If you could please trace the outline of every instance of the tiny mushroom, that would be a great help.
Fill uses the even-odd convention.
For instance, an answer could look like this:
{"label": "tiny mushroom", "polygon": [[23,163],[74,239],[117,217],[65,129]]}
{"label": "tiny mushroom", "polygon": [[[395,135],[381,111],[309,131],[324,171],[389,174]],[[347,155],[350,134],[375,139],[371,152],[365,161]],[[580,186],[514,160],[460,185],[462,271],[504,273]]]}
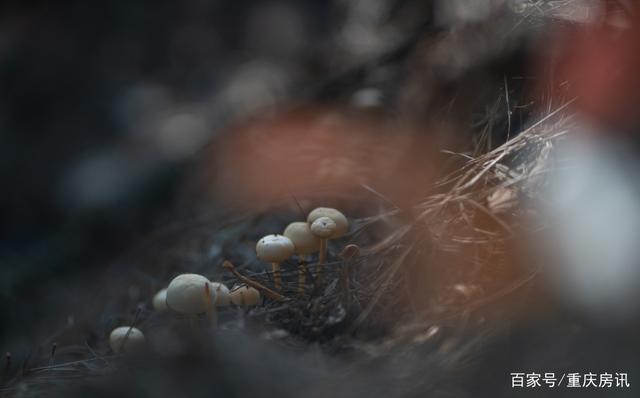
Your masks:
{"label": "tiny mushroom", "polygon": [[181,274],[172,280],[167,289],[166,302],[168,307],[173,310],[180,313],[185,314],[193,318],[196,314],[205,313],[209,314],[211,311],[215,311],[214,304],[217,298],[216,291],[212,288],[211,283],[206,277],[196,274]]}
{"label": "tiny mushroom", "polygon": [[305,282],[306,268],[304,264],[305,260],[305,256],[319,250],[320,246],[320,239],[312,233],[309,225],[305,222],[293,222],[288,225],[282,234],[293,242],[295,249],[295,253],[299,256],[298,286],[299,294],[303,292]]}
{"label": "tiny mushroom", "polygon": [[[336,209],[323,207],[319,207],[310,212],[307,218],[307,222],[311,227],[312,232],[321,239],[320,246],[319,265],[322,265],[326,260],[327,241],[330,239],[335,239],[347,234],[349,227],[349,223],[345,215]],[[333,226],[324,219],[325,217],[331,219],[335,225]],[[313,223],[322,218],[323,219],[316,226],[314,231]],[[330,228],[333,228],[332,232],[329,235]]]}
{"label": "tiny mushroom", "polygon": [[122,326],[116,328],[110,333],[109,340],[110,346],[113,351],[117,353],[124,351],[131,351],[141,347],[145,342],[144,334],[137,328],[130,326]]}
{"label": "tiny mushroom", "polygon": [[331,239],[339,238],[347,233],[349,228],[349,223],[347,218],[343,213],[336,209],[323,207],[320,207],[315,209],[310,212],[307,218],[307,223],[311,224],[317,219],[321,217],[329,217],[335,222],[337,227],[335,232]]}
{"label": "tiny mushroom", "polygon": [[155,310],[159,312],[163,311],[167,309],[166,299],[167,293],[167,289],[165,288],[157,292],[154,296],[152,300],[152,305],[154,309]]}
{"label": "tiny mushroom", "polygon": [[215,303],[217,307],[224,306],[228,306],[230,303],[230,293],[228,288],[223,284],[219,282],[211,282],[211,286],[213,291],[215,291],[217,299],[216,299]]}
{"label": "tiny mushroom", "polygon": [[313,234],[320,239],[320,246],[318,266],[318,274],[320,274],[322,265],[326,262],[327,240],[335,233],[337,226],[335,222],[331,218],[327,217],[319,217],[312,223],[310,228]]}
{"label": "tiny mushroom", "polygon": [[288,238],[282,235],[272,234],[273,235],[268,235],[259,240],[256,246],[256,252],[258,257],[263,260],[271,263],[274,277],[275,286],[277,290],[280,290],[282,286],[282,282],[280,272],[280,263],[293,255],[295,248],[293,242]]}
{"label": "tiny mushroom", "polygon": [[258,290],[254,288],[245,285],[241,285],[230,292],[230,299],[235,305],[245,307],[258,305],[260,301],[260,294]]}
{"label": "tiny mushroom", "polygon": [[293,222],[288,225],[282,234],[291,240],[295,248],[295,253],[299,256],[301,260],[304,260],[304,256],[312,253],[318,250],[320,245],[320,239],[311,232],[309,224],[305,222]]}

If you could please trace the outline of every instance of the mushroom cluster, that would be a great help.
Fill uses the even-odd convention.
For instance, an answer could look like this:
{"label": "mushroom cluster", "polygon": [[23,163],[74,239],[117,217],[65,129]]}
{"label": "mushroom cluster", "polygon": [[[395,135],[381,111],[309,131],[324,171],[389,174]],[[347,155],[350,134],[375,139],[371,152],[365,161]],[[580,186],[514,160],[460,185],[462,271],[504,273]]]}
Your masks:
{"label": "mushroom cluster", "polygon": [[[212,282],[204,276],[196,274],[182,274],[175,277],[166,288],[160,290],[152,297],[152,306],[156,312],[163,312],[169,310],[176,313],[185,315],[192,323],[197,316],[204,313],[214,327],[217,321],[216,307],[228,306],[232,301],[229,289],[223,284],[219,282]],[[145,340],[144,335],[139,329],[131,326],[123,326],[113,330],[110,335],[109,342],[112,349],[115,353],[129,351],[144,344]]]}
{"label": "mushroom cluster", "polygon": [[306,256],[318,251],[318,263],[316,277],[319,284],[322,278],[322,266],[326,261],[328,240],[340,238],[348,232],[349,222],[345,215],[337,209],[324,207],[320,207],[315,209],[308,214],[306,222],[294,222],[288,225],[282,235],[274,234],[265,236],[259,240],[256,246],[256,251],[258,258],[271,263],[276,290],[282,290],[282,281],[280,269],[280,264],[294,254],[298,255],[298,291],[302,293],[306,280]]}
{"label": "mushroom cluster", "polygon": [[[256,244],[256,253],[258,258],[271,264],[275,289],[281,292],[282,286],[281,264],[296,254],[298,262],[298,292],[302,293],[306,284],[307,269],[306,262],[313,253],[318,252],[317,269],[315,275],[315,282],[320,284],[323,264],[327,261],[328,241],[344,236],[349,228],[349,221],[339,210],[322,207],[315,209],[308,214],[306,221],[298,221],[290,223],[281,234],[273,234],[262,237]],[[285,296],[238,273],[227,260],[223,266],[231,271],[243,283],[230,290],[223,283],[212,281],[202,275],[190,273],[181,274],[172,279],[166,288],[159,290],[152,298],[151,302],[155,312],[170,312],[185,315],[193,327],[195,318],[204,314],[214,328],[217,322],[217,308],[233,304],[246,310],[250,307],[260,305],[262,294],[274,300],[283,300]],[[121,326],[111,331],[108,342],[115,353],[131,351],[144,345],[145,337],[142,331],[133,326]]]}

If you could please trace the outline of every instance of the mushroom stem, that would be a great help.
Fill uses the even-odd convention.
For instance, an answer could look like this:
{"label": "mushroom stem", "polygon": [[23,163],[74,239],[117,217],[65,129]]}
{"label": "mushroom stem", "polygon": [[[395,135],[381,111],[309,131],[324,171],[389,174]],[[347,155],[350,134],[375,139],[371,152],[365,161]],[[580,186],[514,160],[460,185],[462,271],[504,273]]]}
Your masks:
{"label": "mushroom stem", "polygon": [[327,239],[320,239],[319,258],[317,268],[316,276],[318,281],[320,282],[322,278],[322,271],[323,265],[326,261],[327,253]]}
{"label": "mushroom stem", "polygon": [[299,255],[298,276],[298,294],[303,295],[306,279],[306,269],[305,260],[303,255]]}
{"label": "mushroom stem", "polygon": [[282,282],[280,270],[280,264],[277,262],[272,262],[272,268],[275,286],[276,290],[282,290]]}

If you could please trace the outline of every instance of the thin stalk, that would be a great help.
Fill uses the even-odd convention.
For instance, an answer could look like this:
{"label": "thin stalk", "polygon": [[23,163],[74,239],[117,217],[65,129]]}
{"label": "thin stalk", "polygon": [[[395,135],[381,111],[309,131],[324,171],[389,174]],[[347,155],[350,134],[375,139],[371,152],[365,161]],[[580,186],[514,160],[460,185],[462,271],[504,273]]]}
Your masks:
{"label": "thin stalk", "polygon": [[272,267],[275,285],[276,290],[282,290],[282,282],[280,270],[280,264],[276,262],[272,262]]}
{"label": "thin stalk", "polygon": [[320,239],[319,255],[319,259],[317,267],[316,278],[319,284],[322,280],[322,271],[323,265],[326,261],[327,255],[327,239]]}

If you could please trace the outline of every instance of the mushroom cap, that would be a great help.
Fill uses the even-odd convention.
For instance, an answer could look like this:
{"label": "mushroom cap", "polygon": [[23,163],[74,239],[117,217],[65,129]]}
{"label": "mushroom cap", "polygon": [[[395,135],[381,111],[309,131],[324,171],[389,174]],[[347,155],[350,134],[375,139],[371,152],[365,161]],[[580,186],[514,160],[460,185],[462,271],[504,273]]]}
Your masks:
{"label": "mushroom cap", "polygon": [[165,288],[160,290],[153,296],[152,303],[153,308],[157,311],[163,311],[167,309],[166,297],[167,295],[167,289]]}
{"label": "mushroom cap", "polygon": [[211,286],[213,291],[215,291],[217,297],[215,302],[216,306],[228,306],[230,303],[230,293],[228,288],[223,284],[219,282],[211,282]]}
{"label": "mushroom cap", "polygon": [[272,234],[264,237],[259,240],[256,246],[256,252],[258,257],[264,261],[273,262],[281,262],[289,258],[293,255],[295,248],[293,242],[288,238],[282,235]]}
{"label": "mushroom cap", "polygon": [[174,278],[169,285],[167,289],[167,293],[166,302],[168,307],[175,311],[185,314],[196,314],[205,312],[208,306],[205,285],[209,284],[209,290],[212,302],[216,303],[216,290],[212,288],[211,283],[206,277],[196,274],[183,274]]}
{"label": "mushroom cap", "polygon": [[260,300],[260,294],[258,290],[252,287],[244,285],[236,288],[231,291],[230,294],[231,301],[238,306],[254,306],[259,304]]}
{"label": "mushroom cap", "polygon": [[327,239],[333,237],[337,229],[337,225],[331,218],[327,217],[319,217],[312,223],[310,229],[313,234],[318,237],[322,239]]}
{"label": "mushroom cap", "polygon": [[323,207],[320,207],[315,209],[310,212],[307,218],[307,222],[311,225],[314,221],[321,217],[329,217],[335,222],[337,227],[335,233],[329,238],[333,239],[338,238],[344,235],[348,232],[349,226],[348,220],[345,215],[336,209]]}
{"label": "mushroom cap", "polygon": [[295,252],[300,255],[310,254],[319,250],[320,240],[312,233],[309,225],[305,222],[293,222],[288,225],[282,234],[293,242],[295,248]]}
{"label": "mushroom cap", "polygon": [[141,347],[145,342],[144,334],[138,328],[127,326],[122,326],[114,329],[110,334],[109,339],[109,343],[112,350],[117,353],[122,349],[124,351],[130,351]]}

